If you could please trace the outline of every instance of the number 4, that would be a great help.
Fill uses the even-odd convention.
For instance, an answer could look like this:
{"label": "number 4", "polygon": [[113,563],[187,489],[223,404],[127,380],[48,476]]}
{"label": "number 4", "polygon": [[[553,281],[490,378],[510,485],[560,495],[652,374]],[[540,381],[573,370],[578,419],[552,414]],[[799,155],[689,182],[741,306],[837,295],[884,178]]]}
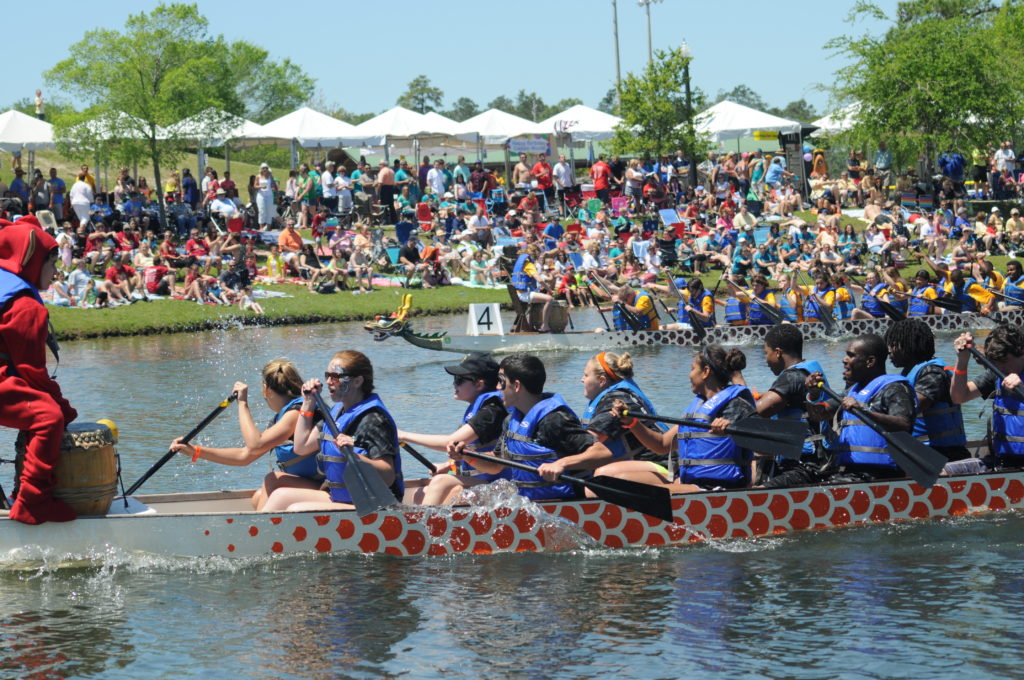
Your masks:
{"label": "number 4", "polygon": [[491,310],[489,306],[484,308],[483,312],[480,315],[476,321],[477,325],[482,327],[486,327],[486,331],[490,331],[493,324],[495,323],[491,320],[491,316],[490,314]]}

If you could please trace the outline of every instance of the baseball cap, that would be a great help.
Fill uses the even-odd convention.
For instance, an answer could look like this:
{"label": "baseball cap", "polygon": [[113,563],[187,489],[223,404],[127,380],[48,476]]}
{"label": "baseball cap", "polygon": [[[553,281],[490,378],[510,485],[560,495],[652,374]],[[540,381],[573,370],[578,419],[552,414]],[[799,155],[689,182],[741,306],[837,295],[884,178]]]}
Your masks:
{"label": "baseball cap", "polygon": [[226,191],[222,188],[218,188],[215,193],[215,195],[226,195]]}
{"label": "baseball cap", "polygon": [[459,364],[444,366],[444,370],[452,376],[471,376],[482,379],[487,383],[496,382],[499,367],[497,362],[487,353],[472,353],[466,355]]}
{"label": "baseball cap", "polygon": [[995,213],[1000,212],[1000,210],[998,206],[993,206],[990,211],[991,213]]}

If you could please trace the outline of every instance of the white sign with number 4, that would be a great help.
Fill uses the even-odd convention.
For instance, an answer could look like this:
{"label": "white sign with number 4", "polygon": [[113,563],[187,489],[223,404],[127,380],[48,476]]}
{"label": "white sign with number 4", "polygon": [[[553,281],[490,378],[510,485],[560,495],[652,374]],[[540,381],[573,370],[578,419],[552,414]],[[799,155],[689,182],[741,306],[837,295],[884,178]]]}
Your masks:
{"label": "white sign with number 4", "polygon": [[504,335],[503,323],[500,314],[500,307],[498,303],[475,303],[469,305],[466,335],[476,336],[481,335]]}

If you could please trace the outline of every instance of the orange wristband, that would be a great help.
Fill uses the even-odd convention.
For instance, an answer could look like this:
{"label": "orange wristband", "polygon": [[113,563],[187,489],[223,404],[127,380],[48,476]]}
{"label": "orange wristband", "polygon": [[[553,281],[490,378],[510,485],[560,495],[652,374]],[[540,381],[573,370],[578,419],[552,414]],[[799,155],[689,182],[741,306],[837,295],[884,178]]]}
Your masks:
{"label": "orange wristband", "polygon": [[200,457],[202,449],[201,446],[194,446],[194,453],[191,459],[191,463],[195,463]]}
{"label": "orange wristband", "polygon": [[968,372],[965,370],[959,370],[954,368],[953,373],[956,375],[967,375]]}
{"label": "orange wristband", "polygon": [[300,417],[311,418],[315,417],[315,413],[312,411],[308,411],[300,410],[299,413]]}
{"label": "orange wristband", "polygon": [[631,429],[635,427],[638,422],[638,420],[635,416],[628,424],[624,424],[623,427],[627,429]]}

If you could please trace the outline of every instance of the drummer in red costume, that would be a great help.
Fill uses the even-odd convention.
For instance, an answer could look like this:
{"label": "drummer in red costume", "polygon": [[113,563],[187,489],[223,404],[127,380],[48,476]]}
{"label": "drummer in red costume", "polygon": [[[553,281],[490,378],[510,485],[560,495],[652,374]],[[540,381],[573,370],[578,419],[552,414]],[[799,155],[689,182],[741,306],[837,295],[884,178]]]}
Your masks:
{"label": "drummer in red costume", "polygon": [[40,298],[39,290],[47,288],[55,275],[58,252],[56,241],[41,229],[35,217],[28,216],[12,223],[0,220],[0,425],[26,431],[28,435],[24,459],[10,518],[29,524],[39,524],[49,521],[70,521],[76,517],[74,510],[52,494],[56,481],[55,467],[60,456],[60,446],[65,426],[76,418],[78,412],[62,397],[60,387],[47,374],[45,352],[50,340],[48,314]]}

